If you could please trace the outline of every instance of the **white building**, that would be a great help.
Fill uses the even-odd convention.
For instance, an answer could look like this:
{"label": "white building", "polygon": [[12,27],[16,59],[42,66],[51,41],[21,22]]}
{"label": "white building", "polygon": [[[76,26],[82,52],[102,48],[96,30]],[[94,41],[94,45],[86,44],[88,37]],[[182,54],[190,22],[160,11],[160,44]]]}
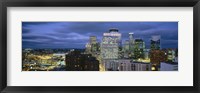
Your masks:
{"label": "white building", "polygon": [[119,47],[121,44],[121,33],[118,32],[118,29],[114,28],[112,28],[108,31],[110,32],[103,33],[103,36],[101,44],[101,50],[100,54],[102,61],[100,64],[103,64],[106,71],[107,70],[117,70],[118,64],[116,61],[119,57]]}
{"label": "white building", "polygon": [[178,71],[178,62],[161,62],[160,65],[160,71]]}
{"label": "white building", "polygon": [[131,70],[132,71],[151,71],[151,63],[141,62],[131,62],[131,68],[130,66]]}
{"label": "white building", "polygon": [[118,59],[119,55],[118,56],[119,52],[119,48],[121,41],[121,33],[119,33],[117,29],[112,28],[109,32],[103,34],[103,38],[101,44],[101,55],[102,59]]}
{"label": "white building", "polygon": [[118,69],[120,71],[130,71],[131,69],[131,60],[127,59],[121,59],[119,60],[118,61],[119,64]]}
{"label": "white building", "polygon": [[118,70],[118,66],[119,66],[118,60],[105,59],[104,61],[103,59],[103,63],[106,71],[117,71]]}
{"label": "white building", "polygon": [[151,71],[151,63],[141,62],[131,62],[131,60],[123,59],[121,60],[119,60],[119,71]]}

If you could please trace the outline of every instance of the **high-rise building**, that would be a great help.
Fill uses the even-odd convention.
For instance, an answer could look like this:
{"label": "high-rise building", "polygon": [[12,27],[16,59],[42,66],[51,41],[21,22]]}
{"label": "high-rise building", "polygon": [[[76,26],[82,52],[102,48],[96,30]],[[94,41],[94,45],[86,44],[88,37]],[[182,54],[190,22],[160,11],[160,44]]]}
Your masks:
{"label": "high-rise building", "polygon": [[90,42],[91,48],[91,52],[96,52],[98,49],[97,39],[96,36],[90,36]]}
{"label": "high-rise building", "polygon": [[124,49],[123,50],[124,54],[124,58],[129,58],[129,52],[130,54],[129,47],[129,40],[126,40],[124,44]]}
{"label": "high-rise building", "polygon": [[134,47],[135,41],[133,35],[135,33],[129,33],[129,57],[132,58],[134,57]]}
{"label": "high-rise building", "polygon": [[91,44],[90,43],[86,43],[85,48],[86,46],[86,48],[85,52],[90,54],[91,52]]}
{"label": "high-rise building", "polygon": [[96,36],[90,36],[90,43],[92,44],[96,44],[97,43],[97,39]]}
{"label": "high-rise building", "polygon": [[118,32],[118,29],[114,28],[112,28],[108,31],[110,32],[103,33],[103,38],[101,44],[101,57],[102,61],[101,61],[104,66],[105,70],[116,70],[116,66],[117,68],[116,64],[117,64],[115,60],[117,60],[119,57],[119,52],[121,51],[119,51],[121,43],[121,33]]}
{"label": "high-rise building", "polygon": [[149,55],[150,49],[144,49],[144,59],[149,59],[150,58]]}
{"label": "high-rise building", "polygon": [[129,50],[129,40],[126,40],[124,44],[124,51],[128,52]]}
{"label": "high-rise building", "polygon": [[134,44],[134,40],[133,33],[129,33],[129,42],[130,50],[133,50],[134,46],[133,48]]}
{"label": "high-rise building", "polygon": [[134,59],[144,58],[144,55],[145,43],[142,39],[135,39],[134,50]]}
{"label": "high-rise building", "polygon": [[157,50],[161,49],[160,42],[161,36],[159,35],[154,35],[156,36],[152,36],[151,39],[151,47],[150,45],[151,49],[152,50]]}
{"label": "high-rise building", "polygon": [[86,51],[85,52],[90,54],[94,54],[98,51],[100,50],[99,47],[100,46],[98,42],[97,43],[97,39],[96,36],[90,36],[88,44],[87,42],[85,46],[86,47]]}
{"label": "high-rise building", "polygon": [[110,31],[103,34],[103,38],[101,44],[101,55],[102,59],[118,59],[119,55],[118,56],[119,50],[119,48],[121,44],[121,33],[118,32],[118,29],[113,28],[109,30]]}

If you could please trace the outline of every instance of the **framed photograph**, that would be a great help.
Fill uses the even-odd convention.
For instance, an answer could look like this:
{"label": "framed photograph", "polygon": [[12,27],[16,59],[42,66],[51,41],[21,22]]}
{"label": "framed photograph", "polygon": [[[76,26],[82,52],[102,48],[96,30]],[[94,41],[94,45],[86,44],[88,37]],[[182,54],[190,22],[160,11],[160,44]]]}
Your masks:
{"label": "framed photograph", "polygon": [[1,27],[1,41],[0,46],[1,54],[0,85],[2,93],[8,93],[47,92],[116,92],[130,92],[149,93],[150,91],[158,93],[164,93],[168,92],[175,93],[199,93],[199,59],[198,55],[199,49],[199,28],[200,22],[199,18],[200,4],[199,0],[122,0],[100,0],[48,0],[44,1],[38,0],[9,0],[0,2],[1,10]]}

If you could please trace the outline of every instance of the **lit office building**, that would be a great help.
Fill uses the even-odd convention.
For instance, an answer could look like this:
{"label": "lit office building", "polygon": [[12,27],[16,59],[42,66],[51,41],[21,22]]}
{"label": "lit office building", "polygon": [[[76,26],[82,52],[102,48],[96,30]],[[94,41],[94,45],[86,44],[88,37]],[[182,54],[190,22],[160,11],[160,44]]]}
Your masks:
{"label": "lit office building", "polygon": [[133,33],[129,33],[129,53],[130,51],[129,57],[132,58],[134,57],[134,47],[135,41],[133,35]]}
{"label": "lit office building", "polygon": [[98,45],[96,36],[90,36],[90,42],[91,48],[91,52],[96,52],[98,49]]}
{"label": "lit office building", "polygon": [[104,64],[105,71],[106,70],[116,70],[117,68],[116,64],[117,64],[115,60],[117,60],[119,57],[119,48],[121,44],[121,33],[118,32],[118,29],[113,28],[109,30],[110,31],[103,34],[103,38],[101,44],[101,55],[102,63],[100,64]]}
{"label": "lit office building", "polygon": [[87,53],[91,53],[91,44],[90,43],[86,43],[85,48],[86,46],[85,52]]}
{"label": "lit office building", "polygon": [[171,49],[168,49],[168,54],[167,52],[168,57],[167,58],[169,62],[173,62],[175,59],[175,50]]}
{"label": "lit office building", "polygon": [[102,59],[118,59],[119,55],[118,56],[119,50],[119,48],[121,44],[121,33],[118,32],[118,29],[115,29],[113,28],[109,30],[110,31],[103,34],[103,38],[101,44],[101,55]]}
{"label": "lit office building", "polygon": [[143,58],[144,58],[144,55],[145,43],[142,39],[135,39],[134,50],[134,59]]}
{"label": "lit office building", "polygon": [[150,49],[144,49],[144,59],[149,59],[150,58],[149,55]]}
{"label": "lit office building", "polygon": [[128,53],[129,49],[129,40],[126,40],[124,46],[124,51],[127,51]]}
{"label": "lit office building", "polygon": [[177,59],[174,59],[177,57],[176,54],[177,56],[176,51],[178,50],[174,49],[168,48],[170,49],[161,49],[166,52],[165,53],[167,56],[167,60],[165,61],[169,62],[173,62]]}
{"label": "lit office building", "polygon": [[130,54],[129,47],[129,40],[126,40],[125,42],[123,52],[124,50],[124,58],[129,58],[129,52]]}
{"label": "lit office building", "polygon": [[85,52],[90,54],[94,54],[100,50],[100,48],[99,50],[100,45],[97,41],[97,40],[96,36],[90,36],[88,44],[87,42],[85,46],[86,48]]}
{"label": "lit office building", "polygon": [[90,43],[92,44],[96,44],[97,43],[97,39],[96,36],[90,36]]}
{"label": "lit office building", "polygon": [[157,36],[152,36],[151,39],[151,47],[150,45],[151,49],[152,50],[157,50],[161,49],[160,43],[160,39],[161,39],[160,35],[155,35]]}

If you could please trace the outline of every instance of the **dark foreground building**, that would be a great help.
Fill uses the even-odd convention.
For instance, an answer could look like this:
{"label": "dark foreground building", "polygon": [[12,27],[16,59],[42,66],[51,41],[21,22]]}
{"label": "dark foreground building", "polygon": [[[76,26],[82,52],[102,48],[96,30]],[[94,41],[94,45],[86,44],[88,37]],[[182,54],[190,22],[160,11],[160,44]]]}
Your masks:
{"label": "dark foreground building", "polygon": [[94,57],[90,54],[83,54],[79,51],[73,51],[67,54],[66,55],[65,59],[66,65],[66,70],[69,71],[99,71],[99,61]]}

